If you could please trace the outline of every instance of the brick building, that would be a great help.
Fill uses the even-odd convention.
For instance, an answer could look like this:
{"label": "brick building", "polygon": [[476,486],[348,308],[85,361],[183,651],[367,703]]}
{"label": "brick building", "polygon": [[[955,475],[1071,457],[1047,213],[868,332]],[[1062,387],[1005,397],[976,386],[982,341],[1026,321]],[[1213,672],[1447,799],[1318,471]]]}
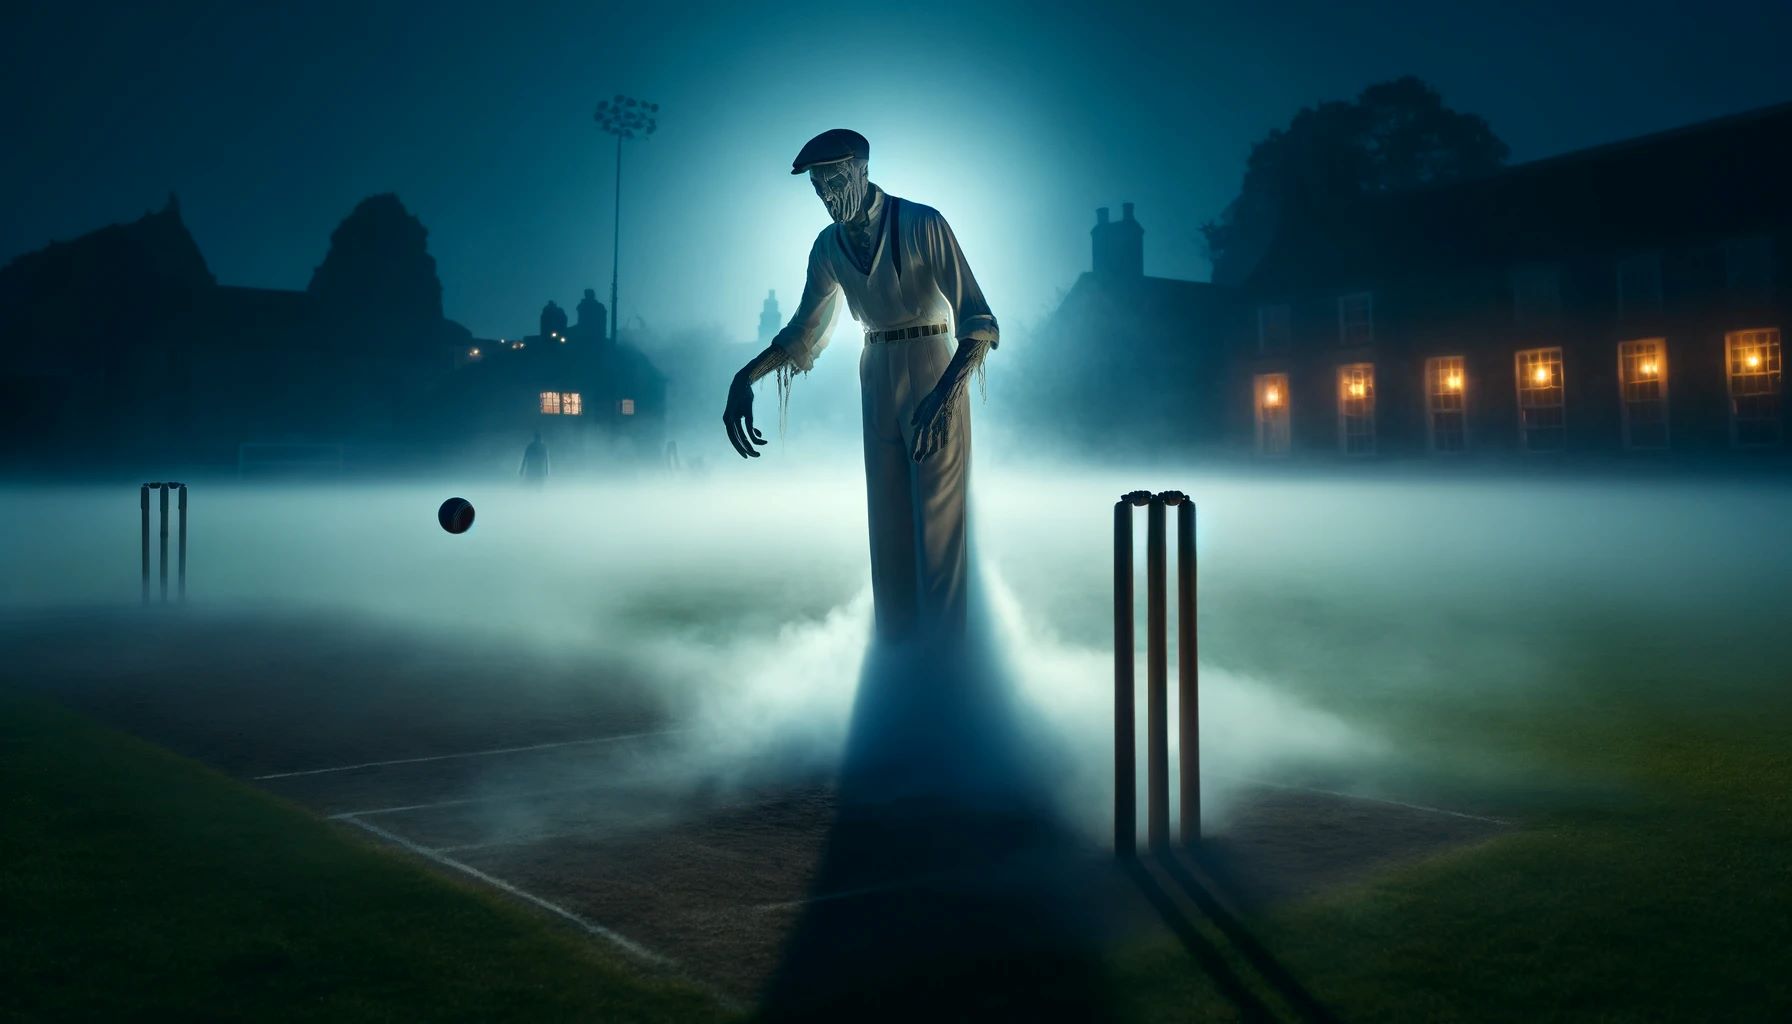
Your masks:
{"label": "brick building", "polygon": [[1230,445],[1270,457],[1459,457],[1503,452],[1538,457],[1607,451],[1637,458],[1673,458],[1677,453],[1780,452],[1787,438],[1781,335],[1792,307],[1792,196],[1782,172],[1792,154],[1792,103],[1518,166],[1476,180],[1376,197],[1281,237],[1239,290],[1226,395]]}

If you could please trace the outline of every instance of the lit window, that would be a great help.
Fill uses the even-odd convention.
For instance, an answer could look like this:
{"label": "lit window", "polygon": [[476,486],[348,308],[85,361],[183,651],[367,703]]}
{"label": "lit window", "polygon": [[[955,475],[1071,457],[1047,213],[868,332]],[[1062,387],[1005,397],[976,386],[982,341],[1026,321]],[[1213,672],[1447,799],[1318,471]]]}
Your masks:
{"label": "lit window", "polygon": [[562,410],[560,392],[545,391],[540,393],[540,412],[544,415],[560,415]]}
{"label": "lit window", "polygon": [[1742,448],[1775,445],[1781,441],[1781,420],[1782,359],[1780,335],[1777,328],[1732,332],[1726,335],[1726,362],[1731,414],[1732,443]]}
{"label": "lit window", "polygon": [[470,358],[478,358],[481,354],[481,350],[477,347],[471,348],[468,354]]}
{"label": "lit window", "polygon": [[1561,348],[1551,347],[1516,352],[1515,362],[1520,438],[1522,449],[1532,452],[1561,451],[1565,446],[1565,399]]}
{"label": "lit window", "polygon": [[1622,342],[1618,349],[1620,391],[1624,442],[1629,449],[1658,449],[1668,447],[1667,364],[1665,338]]}
{"label": "lit window", "polygon": [[619,414],[623,416],[635,416],[636,408],[635,400],[627,398],[620,400],[617,404]]}
{"label": "lit window", "polygon": [[1286,455],[1290,449],[1290,429],[1288,379],[1286,374],[1261,374],[1255,377],[1256,443],[1256,454],[1269,456]]}
{"label": "lit window", "polygon": [[1374,339],[1372,293],[1363,292],[1341,296],[1338,301],[1341,344],[1347,346],[1372,344]]}
{"label": "lit window", "polygon": [[1259,353],[1267,355],[1288,352],[1291,340],[1291,309],[1287,304],[1263,305],[1258,308]]}
{"label": "lit window", "polygon": [[1466,399],[1467,385],[1462,356],[1428,358],[1425,371],[1427,419],[1430,448],[1434,452],[1457,452],[1466,450]]}
{"label": "lit window", "polygon": [[582,415],[582,397],[580,393],[574,392],[564,392],[561,399],[563,415]]}
{"label": "lit window", "polygon": [[1660,312],[1662,298],[1661,261],[1659,252],[1645,252],[1626,257],[1618,262],[1618,307],[1621,315],[1630,315]]}
{"label": "lit window", "polygon": [[1511,276],[1514,318],[1519,326],[1532,328],[1552,326],[1559,320],[1561,304],[1559,267],[1551,266],[1527,266],[1513,270]]}
{"label": "lit window", "polygon": [[1360,363],[1340,366],[1338,370],[1340,441],[1341,451],[1347,455],[1369,455],[1375,452],[1375,401],[1373,364]]}

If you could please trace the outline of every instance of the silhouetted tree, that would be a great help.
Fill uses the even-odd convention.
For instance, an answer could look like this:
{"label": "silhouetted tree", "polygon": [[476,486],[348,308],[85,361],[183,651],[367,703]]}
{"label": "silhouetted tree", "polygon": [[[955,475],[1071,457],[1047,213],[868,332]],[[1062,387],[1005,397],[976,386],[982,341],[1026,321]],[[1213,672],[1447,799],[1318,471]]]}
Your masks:
{"label": "silhouetted tree", "polygon": [[1367,87],[1354,102],[1332,101],[1299,110],[1287,128],[1273,131],[1251,151],[1241,191],[1217,219],[1203,226],[1215,283],[1236,284],[1250,273],[1280,231],[1367,195],[1490,173],[1502,165],[1510,150],[1481,117],[1449,109],[1434,89],[1416,77],[1408,76]]}
{"label": "silhouetted tree", "polygon": [[313,275],[308,289],[329,312],[362,321],[432,324],[442,319],[442,294],[435,263],[427,250],[427,230],[402,204],[395,194],[374,195],[360,202],[332,233],[330,250]]}

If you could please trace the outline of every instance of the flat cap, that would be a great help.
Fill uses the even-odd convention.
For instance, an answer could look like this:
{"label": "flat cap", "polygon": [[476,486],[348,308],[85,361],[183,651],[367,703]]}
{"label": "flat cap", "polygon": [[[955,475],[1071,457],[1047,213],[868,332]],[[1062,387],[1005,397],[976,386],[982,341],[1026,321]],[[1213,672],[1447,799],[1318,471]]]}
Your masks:
{"label": "flat cap", "polygon": [[805,144],[793,162],[792,175],[802,174],[814,166],[834,163],[853,158],[868,159],[869,143],[862,135],[849,129],[835,128],[824,132],[814,137]]}

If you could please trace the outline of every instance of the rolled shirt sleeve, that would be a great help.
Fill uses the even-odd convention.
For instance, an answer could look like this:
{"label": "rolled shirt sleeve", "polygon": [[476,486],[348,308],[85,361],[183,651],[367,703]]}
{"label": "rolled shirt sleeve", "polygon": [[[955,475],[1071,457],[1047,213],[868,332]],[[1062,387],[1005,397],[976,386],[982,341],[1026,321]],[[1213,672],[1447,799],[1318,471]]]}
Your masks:
{"label": "rolled shirt sleeve", "polygon": [[798,370],[806,372],[812,368],[815,359],[828,344],[840,303],[841,288],[823,244],[830,238],[831,226],[819,236],[810,253],[805,286],[801,298],[789,322],[776,336],[773,343],[782,348]]}
{"label": "rolled shirt sleeve", "polygon": [[924,218],[922,225],[926,253],[933,270],[936,284],[950,308],[957,339],[988,342],[993,350],[999,343],[999,326],[975,278],[949,224],[937,211],[929,210],[931,216]]}

